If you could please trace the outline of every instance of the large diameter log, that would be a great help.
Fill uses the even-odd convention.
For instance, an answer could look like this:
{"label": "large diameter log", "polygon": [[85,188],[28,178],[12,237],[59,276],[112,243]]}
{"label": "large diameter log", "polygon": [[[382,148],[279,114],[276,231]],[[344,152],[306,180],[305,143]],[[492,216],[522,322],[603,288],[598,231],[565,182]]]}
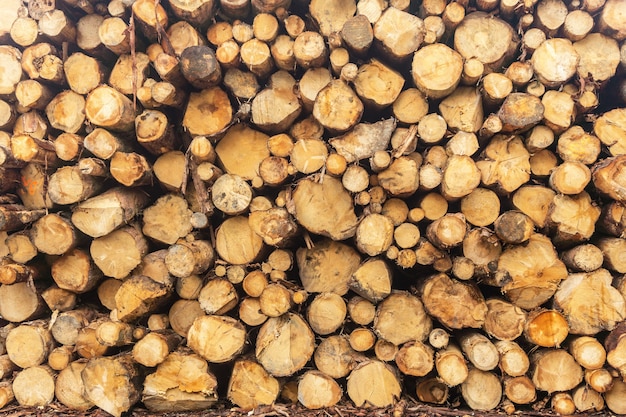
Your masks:
{"label": "large diameter log", "polygon": [[426,32],[424,21],[418,17],[412,14],[394,7],[388,7],[375,22],[373,30],[374,36],[384,55],[393,61],[400,62],[406,59],[420,47],[424,40]]}
{"label": "large diameter log", "polygon": [[456,27],[454,38],[454,47],[465,59],[476,58],[488,69],[492,71],[497,71],[511,59],[517,47],[519,41],[513,29],[509,24],[502,20],[484,12],[475,12],[466,15],[462,22]]}
{"label": "large diameter log", "polygon": [[273,376],[288,376],[303,368],[312,356],[315,345],[313,332],[301,316],[294,313],[288,313],[278,317],[269,318],[262,326],[257,337],[255,351],[256,357],[260,364]]}
{"label": "large diameter log", "polygon": [[[373,329],[380,338],[397,345],[410,341],[422,341],[426,340],[432,328],[432,321],[428,315],[420,299],[406,292],[394,292],[379,304],[377,308]],[[404,319],[400,322],[396,319],[400,314]]]}
{"label": "large diameter log", "polygon": [[339,2],[324,0],[313,0],[309,6],[309,10],[312,16],[318,24],[320,28],[320,33],[324,36],[328,37],[331,33],[340,31],[345,23],[349,19],[353,16],[356,10],[356,5],[354,0],[343,0]]}
{"label": "large diameter log", "polygon": [[608,270],[602,268],[593,272],[585,273],[570,274],[560,285],[554,296],[554,305],[562,310],[573,334],[593,335],[603,330],[612,330],[619,323],[626,318],[626,303],[623,297],[616,288],[611,285],[612,277]]}
{"label": "large diameter log", "polygon": [[293,193],[294,215],[301,225],[311,232],[329,237],[335,240],[342,240],[355,235],[357,222],[352,199],[339,180],[327,176],[321,183],[308,179],[301,180]]}
{"label": "large diameter log", "polygon": [[43,364],[47,359],[47,357],[52,348],[53,344],[52,336],[45,322],[36,322],[29,325],[23,324],[9,331],[6,340],[6,350],[9,357],[13,363],[22,368],[26,368]]}
{"label": "large diameter log", "polygon": [[32,407],[42,407],[46,406],[52,402],[54,398],[55,385],[54,376],[54,371],[50,368],[44,365],[40,365],[27,368],[19,372],[13,380],[13,392],[18,403],[23,406]]}
{"label": "large diameter log", "polygon": [[187,345],[193,350],[208,361],[214,363],[221,363],[229,361],[235,358],[244,348],[246,341],[246,334],[243,324],[237,320],[227,316],[209,315],[207,316],[201,316],[195,319],[187,334]]}
{"label": "large diameter log", "polygon": [[141,400],[150,411],[159,413],[172,412],[185,412],[205,410],[213,405],[217,399],[217,379],[208,368],[208,363],[198,355],[181,350],[169,354],[163,362],[159,364],[154,373],[147,375],[144,382]]}
{"label": "large diameter log", "polygon": [[[463,68],[463,59],[459,53],[443,44],[431,44],[420,49],[414,54],[411,71],[413,79],[417,87],[428,97],[436,99],[442,98],[452,93],[460,81]],[[432,68],[439,68],[433,72]]]}
{"label": "large diameter log", "polygon": [[81,373],[82,380],[85,388],[86,397],[98,407],[115,416],[120,417],[124,412],[129,410],[140,398],[140,369],[129,354],[115,357],[100,357],[89,360]]}
{"label": "large diameter log", "polygon": [[532,367],[531,370],[533,382],[538,389],[550,393],[560,391],[567,391],[574,388],[582,381],[583,375],[582,369],[572,356],[567,351],[560,349],[543,349],[536,352],[531,358]]}
{"label": "large diameter log", "polygon": [[313,108],[313,115],[317,121],[330,131],[334,133],[347,131],[359,122],[364,109],[363,104],[352,88],[342,80],[333,80],[317,94]]}
{"label": "large diameter log", "polygon": [[533,234],[526,245],[515,245],[504,251],[498,260],[498,270],[496,274],[496,280],[502,283],[502,290],[510,301],[520,308],[531,309],[538,307],[553,296],[557,289],[559,283],[568,276],[566,267],[558,257],[552,244],[548,237],[538,234]]}
{"label": "large diameter log", "polygon": [[626,183],[623,179],[623,172],[626,167],[626,155],[618,155],[620,156],[611,157],[598,161],[592,168],[592,180],[596,188],[600,193],[618,201],[626,201]]}
{"label": "large diameter log", "polygon": [[86,411],[95,405],[85,396],[84,385],[81,374],[87,364],[87,360],[81,359],[71,363],[58,373],[55,383],[55,397],[59,402],[73,410]]}
{"label": "large diameter log", "polygon": [[134,128],[135,112],[132,101],[121,93],[110,86],[105,85],[101,85],[90,92],[86,99],[85,108],[85,114],[88,120],[95,125],[116,131],[129,131]]}
{"label": "large diameter log", "polygon": [[92,237],[98,237],[103,236],[113,231],[132,219],[147,203],[148,199],[146,195],[141,191],[123,188],[114,188],[99,195],[86,200],[75,207],[71,218],[72,222],[79,230]]}
{"label": "large diameter log", "polygon": [[482,295],[476,286],[472,283],[458,281],[449,277],[445,274],[441,273],[430,277],[424,283],[422,289],[422,300],[427,311],[445,325],[451,328],[459,329],[464,328],[480,328],[485,321],[486,315],[488,310]]}
{"label": "large diameter log", "polygon": [[280,392],[280,388],[278,380],[271,375],[258,363],[249,359],[241,359],[235,362],[228,385],[228,391],[227,396],[230,401],[245,410],[251,410],[263,405],[269,405],[275,402]]}
{"label": "large diameter log", "polygon": [[0,314],[5,320],[16,323],[40,317],[46,311],[46,307],[40,295],[40,290],[26,282],[21,282],[9,285],[5,284],[0,285]]}
{"label": "large diameter log", "polygon": [[227,94],[219,87],[215,86],[198,92],[191,93],[187,104],[182,123],[185,128],[193,135],[202,135],[211,136],[221,132],[228,126],[232,119],[232,108]]}
{"label": "large diameter log", "polygon": [[468,406],[474,410],[490,410],[496,408],[500,402],[502,395],[502,386],[498,377],[493,373],[473,368],[469,371],[467,379],[461,385],[461,389],[462,395]]}
{"label": "large diameter log", "polygon": [[401,387],[399,379],[392,367],[389,365],[377,360],[370,360],[360,363],[349,375],[347,385],[347,394],[357,407],[385,407],[394,404],[400,396],[401,391]]}
{"label": "large diameter log", "polygon": [[119,320],[129,322],[153,312],[166,301],[173,291],[173,286],[158,282],[147,276],[143,275],[133,275],[126,278],[116,293],[115,298],[117,317]]}
{"label": "large diameter log", "polygon": [[320,371],[312,370],[306,372],[300,379],[298,383],[298,401],[308,409],[319,409],[327,407],[331,407],[338,403],[342,397],[343,391],[340,385],[334,379]]}

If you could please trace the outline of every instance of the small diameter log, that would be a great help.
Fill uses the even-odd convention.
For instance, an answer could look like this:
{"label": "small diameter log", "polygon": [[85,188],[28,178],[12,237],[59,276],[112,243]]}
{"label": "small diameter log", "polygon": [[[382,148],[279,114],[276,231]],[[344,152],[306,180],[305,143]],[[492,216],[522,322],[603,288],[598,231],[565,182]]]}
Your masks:
{"label": "small diameter log", "polygon": [[152,42],[157,41],[159,33],[157,27],[163,28],[168,27],[168,18],[167,13],[163,6],[153,0],[140,0],[133,3],[132,10],[135,18],[135,22],[143,34]]}
{"label": "small diameter log", "polygon": [[606,359],[606,350],[598,340],[590,336],[580,336],[571,341],[569,345],[569,351],[577,362],[583,367],[588,370],[594,370],[602,368]]}
{"label": "small diameter log", "polygon": [[373,29],[370,22],[366,16],[362,14],[358,14],[350,18],[345,22],[340,32],[342,39],[349,51],[359,56],[362,56],[366,54],[372,44],[374,37]]}
{"label": "small diameter log", "polygon": [[129,324],[121,322],[103,319],[96,327],[96,338],[101,345],[106,346],[118,347],[128,345],[133,342],[133,334],[135,327]]}
{"label": "small diameter log", "polygon": [[[335,149],[338,154],[344,157],[347,162],[354,162],[367,158],[371,158],[379,151],[384,151],[389,144],[396,125],[394,119],[388,119],[371,124],[365,123],[360,123],[353,129],[344,135],[332,138],[329,141],[330,145]],[[406,181],[407,183],[412,185],[412,181]],[[393,188],[402,188],[400,185]],[[380,171],[385,170],[381,166]]]}
{"label": "small diameter log", "polygon": [[39,366],[33,366],[22,370],[14,378],[12,387],[15,398],[20,405],[28,407],[44,407],[50,404],[54,399],[55,386],[54,371],[46,366],[41,365]]}
{"label": "small diameter log", "polygon": [[270,155],[267,145],[268,136],[243,124],[234,124],[227,132],[224,137],[220,140],[215,149],[220,162],[220,166],[226,173],[237,175],[246,180],[252,180],[258,176],[258,168],[261,162]]}
{"label": "small diameter log", "polygon": [[571,415],[576,411],[576,407],[572,398],[570,394],[565,392],[559,392],[554,395],[550,401],[552,409],[557,413],[564,415]]}
{"label": "small diameter log", "polygon": [[600,369],[585,370],[585,381],[587,385],[596,391],[600,393],[605,393],[611,389],[614,383],[614,378],[610,371],[606,368],[598,368]]}
{"label": "small diameter log", "polygon": [[604,259],[604,266],[608,269],[615,272],[620,273],[626,272],[626,262],[622,260],[620,255],[626,246],[626,239],[616,238],[604,237],[598,240],[597,245],[602,251]]}
{"label": "small diameter log", "polygon": [[75,345],[80,330],[88,325],[95,315],[95,311],[87,308],[80,308],[64,312],[63,312],[57,316],[57,317],[51,328],[52,335],[57,342],[63,345]]}
{"label": "small diameter log", "polygon": [[[333,293],[321,293],[313,299],[307,312],[307,320],[313,331],[320,335],[327,335],[336,331],[344,322],[347,312],[347,308],[345,302],[341,296]],[[261,296],[261,301],[263,301],[263,295],[266,289]],[[263,304],[260,306],[263,308]]]}
{"label": "small diameter log", "polygon": [[180,240],[175,244],[170,246],[164,259],[168,272],[174,276],[179,277],[186,277],[195,274],[203,274],[207,269],[213,265],[215,255],[213,249],[208,241],[200,240],[190,240],[188,241]]}
{"label": "small diameter log", "polygon": [[[299,248],[296,253],[296,258],[300,272],[300,279],[305,290],[309,292],[334,292],[340,295],[345,295],[348,291],[348,285],[350,278],[361,262],[360,257],[355,249],[342,243],[324,239],[316,244],[312,249]],[[333,279],[329,279],[332,275]],[[327,182],[328,178],[324,181]]]}
{"label": "small diameter log", "polygon": [[532,381],[525,375],[515,377],[505,378],[503,383],[504,387],[504,393],[510,401],[516,404],[529,404],[536,400],[536,391]]}
{"label": "small diameter log", "polygon": [[113,357],[98,357],[89,360],[81,373],[82,380],[85,388],[86,397],[100,408],[115,416],[120,417],[123,412],[128,411],[140,398],[140,370],[129,354]]}
{"label": "small diameter log", "polygon": [[[301,225],[310,231],[330,237],[334,239],[341,240],[354,235],[356,231],[357,221],[354,211],[352,199],[339,180],[327,176],[321,184],[308,179],[299,182],[293,194],[294,210],[294,215]],[[322,218],[319,213],[326,213]],[[326,219],[322,223],[320,219]],[[330,200],[329,196],[334,196]]]}
{"label": "small diameter log", "polygon": [[[370,63],[361,66],[354,81],[355,91],[364,102],[365,105],[378,109],[384,108],[390,105],[396,100],[400,93],[404,84],[404,80],[399,73],[377,60],[373,59]],[[384,84],[385,88],[380,89]]]}
{"label": "small diameter log", "polygon": [[572,356],[563,349],[543,349],[536,352],[531,358],[531,368],[532,380],[538,390],[545,391],[549,393],[560,391],[567,391],[572,389],[578,385],[582,380],[583,376],[582,368],[576,362]]}
{"label": "small diameter log", "polygon": [[106,85],[102,85],[92,90],[87,97],[85,105],[85,114],[90,123],[104,128],[124,132],[134,129],[135,112],[131,100],[118,91],[111,87]]}
{"label": "small diameter log", "polygon": [[624,395],[626,395],[626,384],[618,378],[615,378],[613,387],[608,391],[606,392],[604,397],[607,407],[613,412],[617,414],[621,414],[626,413],[626,406],[623,401]]}
{"label": "small diameter log", "polygon": [[420,401],[435,404],[443,404],[448,400],[449,390],[448,386],[436,377],[426,377],[423,379],[419,380],[416,386],[416,395]]}
{"label": "small diameter log", "polygon": [[323,0],[313,0],[309,6],[309,10],[312,16],[318,24],[320,33],[327,38],[332,33],[341,30],[346,21],[354,15],[356,11],[356,5],[354,1],[350,0],[344,0],[340,2],[331,2]]}
{"label": "small diameter log", "polygon": [[368,360],[359,364],[350,374],[347,385],[347,394],[357,407],[385,407],[394,404],[400,396],[401,390],[399,379],[394,371],[389,365],[377,360]]}
{"label": "small diameter log", "polygon": [[171,192],[179,192],[185,184],[187,172],[187,160],[185,155],[180,151],[169,151],[159,156],[152,166],[154,175],[162,186],[167,190]]}
{"label": "small diameter log", "polygon": [[568,39],[560,38],[553,38],[545,41],[536,49],[531,58],[534,70],[540,82],[548,87],[557,87],[565,83],[575,74],[580,58],[572,44]]}
{"label": "small diameter log", "polygon": [[177,141],[173,131],[173,127],[169,122],[167,116],[162,112],[155,110],[146,110],[136,117],[135,122],[135,130],[138,143],[152,154],[156,155],[160,155],[173,150],[175,148]]}
{"label": "small diameter log", "polygon": [[49,353],[47,363],[50,368],[56,371],[60,371],[68,367],[71,362],[75,359],[74,348],[71,346],[60,346],[55,348]]}
{"label": "small diameter log", "polygon": [[362,263],[353,274],[349,285],[352,290],[364,298],[373,303],[380,302],[390,294],[392,289],[392,282],[393,276],[392,271],[383,259],[374,258]]}
{"label": "small diameter log", "polygon": [[250,263],[258,259],[264,248],[264,244],[262,238],[253,231],[250,226],[247,217],[241,216],[235,216],[224,221],[216,233],[216,242],[215,247],[217,252],[221,258],[229,263],[237,265],[242,265]]}
{"label": "small diameter log", "polygon": [[77,301],[77,294],[69,290],[59,288],[57,285],[52,285],[43,291],[41,294],[42,299],[51,311],[57,311],[62,312],[71,310],[76,307]]}
{"label": "small diameter log", "polygon": [[600,268],[604,260],[602,251],[598,246],[591,244],[583,244],[574,247],[562,253],[561,257],[566,266],[571,269],[578,272],[591,272]]}
{"label": "small diameter log", "polygon": [[459,334],[459,340],[460,346],[465,355],[476,369],[484,371],[489,371],[497,367],[500,359],[499,353],[495,345],[485,336],[480,333],[473,331],[467,331]]}
{"label": "small diameter log", "polygon": [[170,308],[168,314],[170,325],[174,331],[183,337],[186,337],[189,329],[192,325],[195,319],[200,316],[206,315],[197,300],[186,300],[182,299],[174,302]]}
{"label": "small diameter log", "polygon": [[217,379],[208,368],[208,364],[204,359],[197,355],[181,349],[170,354],[158,366],[155,372],[146,377],[142,394],[142,401],[148,409],[154,412],[186,412],[203,410],[213,405],[217,399]]}
{"label": "small diameter log", "polygon": [[203,135],[210,136],[221,132],[229,125],[232,120],[232,108],[227,94],[220,87],[212,87],[196,93],[191,93],[187,105],[182,122],[184,127],[187,128],[192,135]]}
{"label": "small diameter log", "polygon": [[500,370],[506,374],[513,377],[517,377],[525,375],[530,366],[530,361],[528,356],[524,350],[520,346],[520,345],[513,341],[495,341],[495,346],[500,356],[499,363]]}
{"label": "small diameter log", "polygon": [[274,63],[272,57],[270,48],[266,43],[259,40],[259,39],[254,38],[244,42],[240,48],[239,53],[241,60],[250,71],[253,74],[260,78],[265,78],[269,76],[274,67]]}
{"label": "small diameter log", "polygon": [[278,380],[272,376],[258,363],[252,360],[246,359],[240,359],[235,362],[228,385],[227,396],[230,401],[245,410],[251,410],[263,405],[269,405],[274,403],[278,397],[280,390],[280,386]]}
{"label": "small diameter log", "polygon": [[[443,44],[432,44],[419,49],[414,55],[412,67],[412,73],[413,79],[417,87],[427,96],[435,99],[442,98],[452,93],[460,81],[463,66],[462,57],[455,51]],[[434,64],[436,66],[442,70],[435,72],[430,70]]]}
{"label": "small diameter log", "polygon": [[452,387],[457,386],[467,379],[469,373],[469,369],[462,352],[461,351],[458,346],[451,344],[445,348],[438,351],[435,356],[435,367],[440,378],[447,386]]}
{"label": "small diameter log", "polygon": [[[261,326],[256,342],[256,357],[260,364],[273,376],[285,376],[290,375],[302,368],[312,356],[315,347],[313,333],[305,321],[298,314],[288,313],[276,318],[271,317]],[[285,352],[290,352],[286,356]]]}
{"label": "small diameter log", "polygon": [[84,138],[83,144],[85,148],[95,156],[103,160],[110,160],[114,154],[119,151],[126,152],[130,151],[131,149],[128,143],[110,132],[102,128],[96,128]]}

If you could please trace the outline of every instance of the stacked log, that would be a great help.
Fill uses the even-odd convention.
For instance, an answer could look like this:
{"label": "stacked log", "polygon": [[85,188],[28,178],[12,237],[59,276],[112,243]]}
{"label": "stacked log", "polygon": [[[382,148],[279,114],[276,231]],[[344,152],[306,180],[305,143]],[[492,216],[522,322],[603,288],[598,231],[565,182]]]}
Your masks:
{"label": "stacked log", "polygon": [[141,404],[153,412],[194,412],[225,403],[245,411],[285,401],[315,410],[347,402],[359,408],[395,406],[407,394],[424,403],[481,410],[626,413],[626,132],[626,1],[528,1],[222,0],[66,0],[34,1],[4,0],[0,20],[0,409],[11,404],[44,408],[56,401],[75,411],[97,407],[117,417]]}

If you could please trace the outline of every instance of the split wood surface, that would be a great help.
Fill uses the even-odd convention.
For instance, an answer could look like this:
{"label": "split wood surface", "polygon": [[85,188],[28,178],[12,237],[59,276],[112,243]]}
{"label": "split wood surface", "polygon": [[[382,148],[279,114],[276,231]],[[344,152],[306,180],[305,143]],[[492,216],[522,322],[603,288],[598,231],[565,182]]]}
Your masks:
{"label": "split wood surface", "polygon": [[559,414],[607,412],[626,415],[626,7],[624,0],[567,1],[559,0],[309,0],[3,0],[0,16],[0,410],[19,406],[87,412],[95,407],[117,417],[146,407],[151,413],[233,411],[289,414],[296,404],[307,410],[332,410],[341,403],[357,416],[378,407],[396,415],[420,413],[420,405],[407,406],[406,397],[428,404],[432,413],[453,412]]}

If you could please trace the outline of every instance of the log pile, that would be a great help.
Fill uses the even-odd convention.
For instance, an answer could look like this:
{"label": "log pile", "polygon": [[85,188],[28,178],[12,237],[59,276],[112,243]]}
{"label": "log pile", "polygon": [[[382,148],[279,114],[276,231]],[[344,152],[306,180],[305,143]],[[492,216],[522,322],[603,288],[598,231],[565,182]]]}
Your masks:
{"label": "log pile", "polygon": [[481,410],[626,413],[626,2],[622,0],[388,0],[3,0],[0,22],[0,410],[11,403],[42,408],[56,401],[73,410],[101,409],[117,417],[141,404],[153,412],[194,412],[225,403],[245,411],[280,402],[298,403],[309,409],[328,408],[344,400],[357,407],[388,407],[407,394],[425,403]]}

